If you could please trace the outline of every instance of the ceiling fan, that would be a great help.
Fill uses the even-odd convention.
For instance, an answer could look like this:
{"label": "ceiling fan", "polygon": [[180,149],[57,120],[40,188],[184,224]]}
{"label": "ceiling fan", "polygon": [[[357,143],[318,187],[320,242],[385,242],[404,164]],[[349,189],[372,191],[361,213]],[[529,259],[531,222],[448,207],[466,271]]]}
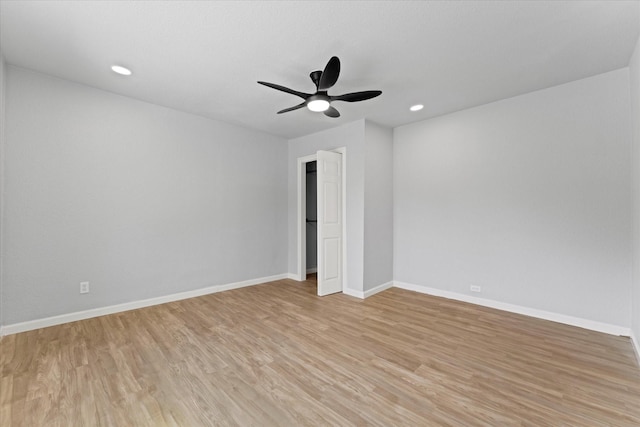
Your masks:
{"label": "ceiling fan", "polygon": [[378,90],[364,91],[351,93],[340,95],[329,95],[327,91],[337,82],[340,71],[340,59],[334,55],[329,61],[323,71],[318,70],[310,73],[310,77],[317,89],[314,94],[310,94],[298,91],[279,85],[262,81],[258,81],[258,83],[271,88],[295,95],[305,100],[296,106],[281,110],[276,114],[280,114],[302,108],[306,106],[309,110],[317,112],[323,112],[326,116],[334,118],[340,117],[340,113],[330,104],[334,101],[356,102],[370,99],[379,96],[382,92]]}

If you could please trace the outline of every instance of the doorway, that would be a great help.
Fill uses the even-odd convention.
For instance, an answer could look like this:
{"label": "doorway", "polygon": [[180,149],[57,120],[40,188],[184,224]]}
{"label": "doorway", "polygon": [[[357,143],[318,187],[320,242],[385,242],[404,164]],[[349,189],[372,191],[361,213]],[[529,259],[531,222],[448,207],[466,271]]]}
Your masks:
{"label": "doorway", "polygon": [[346,247],[346,147],[330,151],[319,151],[315,154],[299,158],[297,162],[297,202],[298,224],[297,230],[298,240],[297,263],[298,271],[297,280],[305,281],[308,273],[317,275],[317,293],[321,296],[343,291],[346,286],[346,266],[347,262]]}
{"label": "doorway", "polygon": [[309,275],[317,273],[317,236],[318,232],[317,223],[317,160],[306,163],[306,252],[306,278],[309,279]]}

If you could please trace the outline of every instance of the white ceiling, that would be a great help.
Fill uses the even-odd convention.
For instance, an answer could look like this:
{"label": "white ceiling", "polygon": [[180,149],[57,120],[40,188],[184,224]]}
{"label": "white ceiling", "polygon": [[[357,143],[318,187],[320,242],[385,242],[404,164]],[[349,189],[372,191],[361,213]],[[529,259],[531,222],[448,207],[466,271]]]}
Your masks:
{"label": "white ceiling", "polygon": [[[640,31],[640,5],[639,1],[430,2],[218,1],[0,1],[0,48],[7,62],[138,99],[290,138],[304,135],[362,118],[393,127],[613,70],[627,66]],[[323,68],[333,54],[342,59],[341,77],[329,94],[378,89],[384,91],[380,97],[359,103],[334,103],[343,116],[337,120],[303,109],[276,116],[278,110],[298,104],[301,99],[257,84],[260,79],[305,92],[315,92],[308,73]],[[130,67],[134,73],[131,77],[116,76],[109,67],[116,63]],[[426,106],[416,114],[407,109],[417,102]]]}

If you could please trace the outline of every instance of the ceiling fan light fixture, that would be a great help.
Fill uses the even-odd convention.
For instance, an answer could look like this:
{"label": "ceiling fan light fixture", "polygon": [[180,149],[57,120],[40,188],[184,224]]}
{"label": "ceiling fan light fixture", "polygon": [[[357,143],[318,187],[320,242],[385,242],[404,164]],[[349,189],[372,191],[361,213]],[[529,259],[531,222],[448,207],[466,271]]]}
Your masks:
{"label": "ceiling fan light fixture", "polygon": [[312,111],[317,112],[323,112],[330,108],[330,104],[327,100],[321,99],[317,99],[315,100],[311,100],[311,101],[307,103],[307,108]]}
{"label": "ceiling fan light fixture", "polygon": [[111,68],[115,73],[123,75],[128,76],[132,74],[132,71],[129,69],[125,67],[118,65],[113,65]]}
{"label": "ceiling fan light fixture", "polygon": [[411,111],[415,112],[423,109],[425,107],[421,104],[417,104],[410,107],[410,111]]}

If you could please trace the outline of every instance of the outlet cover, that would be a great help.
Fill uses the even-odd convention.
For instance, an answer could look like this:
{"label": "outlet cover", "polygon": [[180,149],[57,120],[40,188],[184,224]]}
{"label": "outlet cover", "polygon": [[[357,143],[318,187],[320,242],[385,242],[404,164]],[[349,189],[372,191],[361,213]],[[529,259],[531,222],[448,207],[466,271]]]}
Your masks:
{"label": "outlet cover", "polygon": [[89,282],[81,282],[80,285],[80,294],[89,293]]}
{"label": "outlet cover", "polygon": [[481,287],[476,285],[471,285],[470,287],[470,291],[475,292],[479,292],[477,293],[481,292]]}

